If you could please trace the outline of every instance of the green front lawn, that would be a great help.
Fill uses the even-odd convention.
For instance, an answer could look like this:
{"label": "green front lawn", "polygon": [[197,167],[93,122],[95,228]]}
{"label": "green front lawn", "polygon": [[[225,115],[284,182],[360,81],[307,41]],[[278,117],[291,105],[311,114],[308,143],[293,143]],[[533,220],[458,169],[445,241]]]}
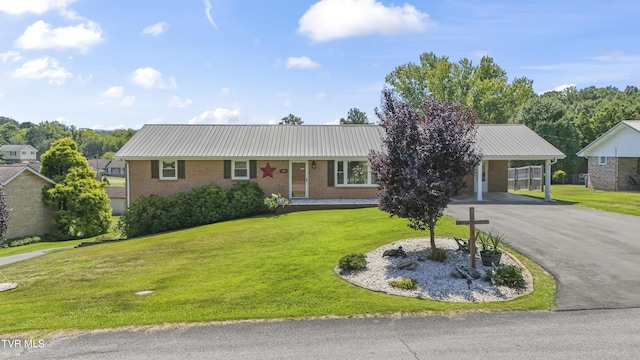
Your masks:
{"label": "green front lawn", "polygon": [[[7,334],[30,332],[31,336],[42,336],[58,330],[91,329],[168,323],[279,318],[298,318],[327,316],[390,315],[400,313],[450,313],[461,311],[539,310],[551,308],[555,297],[555,283],[550,275],[527,259],[519,256],[534,276],[536,292],[511,301],[474,304],[452,303],[387,295],[359,288],[339,278],[333,270],[341,256],[354,252],[366,252],[399,239],[429,235],[408,229],[406,220],[389,217],[377,208],[351,210],[313,211],[238,220],[167,233],[53,253],[0,268],[0,273],[10,281],[18,282],[21,287],[0,294],[0,332]],[[456,225],[451,218],[445,217],[439,223],[437,231],[438,236],[468,236],[468,228]],[[143,290],[155,290],[151,295],[139,296],[134,293]]]}
{"label": "green front lawn", "polygon": [[[640,192],[617,192],[594,190],[587,189],[582,185],[551,185],[551,198],[557,201],[605,211],[631,215],[640,216]],[[544,192],[530,191],[516,191],[512,193],[534,197],[544,198]]]}

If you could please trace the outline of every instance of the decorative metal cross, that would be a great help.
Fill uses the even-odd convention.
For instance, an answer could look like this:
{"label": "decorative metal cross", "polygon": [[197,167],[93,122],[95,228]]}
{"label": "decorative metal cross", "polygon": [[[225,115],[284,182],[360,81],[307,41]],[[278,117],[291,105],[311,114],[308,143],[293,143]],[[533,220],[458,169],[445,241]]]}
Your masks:
{"label": "decorative metal cross", "polygon": [[475,218],[474,207],[470,207],[469,210],[470,215],[468,221],[456,220],[456,225],[469,225],[470,229],[469,247],[471,267],[474,268],[476,267],[475,262],[476,249],[475,238],[475,224],[489,224],[489,220],[476,220]]}

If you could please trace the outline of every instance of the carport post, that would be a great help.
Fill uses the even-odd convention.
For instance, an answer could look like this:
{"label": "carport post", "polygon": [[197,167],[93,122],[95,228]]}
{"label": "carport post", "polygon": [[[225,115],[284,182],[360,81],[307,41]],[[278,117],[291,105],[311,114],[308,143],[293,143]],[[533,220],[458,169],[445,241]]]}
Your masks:
{"label": "carport post", "polygon": [[546,161],[545,176],[545,201],[549,201],[551,200],[550,196],[551,184],[551,160],[547,159]]}
{"label": "carport post", "polygon": [[483,164],[481,160],[477,168],[477,174],[476,178],[477,182],[477,201],[481,201],[483,200],[483,196],[482,191],[483,193],[482,180]]}

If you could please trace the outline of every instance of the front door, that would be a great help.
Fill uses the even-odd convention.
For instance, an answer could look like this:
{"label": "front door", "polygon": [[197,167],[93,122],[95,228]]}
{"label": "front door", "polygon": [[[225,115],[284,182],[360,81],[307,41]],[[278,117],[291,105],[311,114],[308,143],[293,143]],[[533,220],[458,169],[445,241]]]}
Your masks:
{"label": "front door", "polygon": [[307,162],[306,161],[302,162],[290,162],[290,193],[291,191],[290,198],[307,198],[308,189],[308,185]]}

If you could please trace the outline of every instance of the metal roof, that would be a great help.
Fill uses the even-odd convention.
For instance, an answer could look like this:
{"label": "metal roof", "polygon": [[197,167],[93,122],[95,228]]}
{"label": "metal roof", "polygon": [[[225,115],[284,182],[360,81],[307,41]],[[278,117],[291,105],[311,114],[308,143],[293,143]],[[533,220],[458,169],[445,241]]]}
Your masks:
{"label": "metal roof", "polygon": [[348,157],[362,158],[367,157],[371,149],[381,150],[380,133],[381,127],[373,125],[196,125],[154,125],[143,126],[113,157],[127,160],[163,158],[196,159],[238,159],[242,158],[275,160],[280,159],[330,159]]}
{"label": "metal roof", "polygon": [[[380,136],[384,130],[381,126],[370,125],[178,125],[146,124],[118,151],[114,157],[126,160],[139,160],[164,158],[187,159],[247,159],[264,160],[366,158],[371,150],[382,150],[382,144]],[[524,125],[478,125],[478,146],[481,150],[485,159],[543,159],[564,158],[565,155]]]}
{"label": "metal roof", "polygon": [[563,153],[532,130],[521,124],[479,124],[477,135],[478,136],[477,143],[484,159],[491,160],[527,160],[560,159],[565,158],[565,154]]}
{"label": "metal roof", "polygon": [[588,151],[604,141],[622,129],[627,128],[640,133],[640,120],[626,120],[618,123],[585,147],[577,152],[577,156],[585,157]]}

